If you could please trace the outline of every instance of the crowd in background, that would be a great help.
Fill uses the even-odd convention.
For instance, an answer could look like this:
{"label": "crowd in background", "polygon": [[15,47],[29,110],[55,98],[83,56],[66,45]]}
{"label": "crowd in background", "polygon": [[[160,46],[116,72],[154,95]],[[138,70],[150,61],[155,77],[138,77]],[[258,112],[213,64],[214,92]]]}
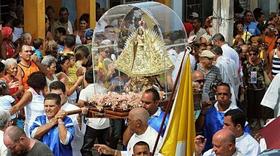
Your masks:
{"label": "crowd in background", "polygon": [[[10,4],[10,12],[1,28],[0,79],[0,108],[9,112],[14,125],[24,129],[26,135],[25,142],[29,138],[35,138],[48,145],[54,155],[69,155],[68,145],[71,144],[70,153],[74,155],[92,155],[91,149],[97,138],[99,144],[106,144],[116,150],[124,131],[124,120],[110,120],[106,118],[84,118],[78,115],[71,115],[67,116],[66,111],[73,110],[86,107],[93,94],[103,94],[109,91],[122,92],[129,79],[125,74],[117,71],[114,67],[115,56],[113,48],[102,48],[98,50],[98,54],[92,59],[91,48],[93,30],[89,26],[90,14],[84,14],[79,17],[75,25],[68,20],[70,12],[65,6],[60,9],[57,17],[53,6],[46,7],[45,26],[45,39],[35,38],[29,33],[23,31],[23,18],[22,6],[15,6],[16,2]],[[196,144],[202,144],[205,149],[199,149],[198,153],[214,148],[211,141],[213,136],[218,135],[219,129],[231,127],[224,122],[229,121],[235,123],[232,118],[236,115],[242,119],[241,130],[233,132],[237,138],[245,133],[253,136],[265,125],[267,120],[274,117],[273,110],[276,104],[267,103],[265,94],[271,82],[280,71],[280,16],[276,13],[272,13],[267,18],[259,7],[252,11],[245,11],[242,17],[235,18],[232,44],[227,43],[223,35],[215,32],[212,24],[213,16],[208,17],[202,22],[198,14],[193,12],[184,24],[188,39],[187,43],[192,49],[189,56],[191,61],[195,104],[196,128],[197,133],[201,138],[206,137],[205,143],[196,138]],[[104,28],[104,40],[100,41],[100,45],[108,45],[113,44],[115,30],[113,24],[108,23]],[[177,47],[167,51],[176,70],[180,64],[184,48]],[[119,152],[106,147],[97,145],[100,153],[115,155],[119,155]],[[135,111],[152,116],[157,115],[158,107],[150,108],[146,106],[147,111],[141,110]],[[146,118],[138,114],[139,119],[143,125],[147,126]],[[173,84],[179,71],[173,70],[172,74]],[[259,143],[249,137],[248,142],[253,142],[259,150]],[[14,127],[10,127],[11,132],[24,133]],[[257,155],[261,150],[255,151],[251,148],[250,155]],[[273,98],[278,99],[280,95],[270,94]],[[245,147],[244,142],[236,147]],[[152,103],[160,98],[152,98]],[[50,140],[59,136],[60,140]],[[232,136],[228,132],[222,135]],[[131,147],[131,143],[127,142],[125,144]],[[177,43],[170,38],[169,42]],[[79,125],[86,122],[85,127]],[[51,133],[45,137],[46,132]],[[2,125],[2,129],[8,125]],[[58,141],[62,145],[56,145]],[[4,138],[5,146],[7,142]],[[11,135],[7,134],[12,140]]]}

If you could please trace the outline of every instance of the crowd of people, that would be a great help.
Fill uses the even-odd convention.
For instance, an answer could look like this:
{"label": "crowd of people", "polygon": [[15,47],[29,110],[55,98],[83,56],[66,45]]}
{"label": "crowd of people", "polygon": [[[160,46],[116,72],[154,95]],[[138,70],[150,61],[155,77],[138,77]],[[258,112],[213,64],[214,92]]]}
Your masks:
{"label": "crowd of people", "polygon": [[[28,32],[23,32],[23,18],[12,2],[11,4],[11,12],[0,30],[1,45],[0,80],[0,147],[1,155],[55,155],[92,156],[94,149],[102,155],[151,155],[154,148],[157,155],[169,120],[169,114],[162,106],[159,90],[171,90],[176,80],[184,52],[184,47],[178,47],[166,49],[174,67],[168,75],[172,77],[168,81],[167,86],[161,85],[158,76],[144,77],[157,82],[152,88],[145,88],[142,94],[141,101],[142,108],[135,108],[130,111],[127,120],[91,117],[87,116],[91,100],[94,95],[105,94],[109,92],[125,92],[131,80],[126,74],[117,70],[114,64],[117,56],[114,48],[109,47],[115,42],[117,32],[113,23],[106,23],[103,29],[104,33],[103,39],[99,44],[105,48],[99,48],[96,56],[91,56],[91,46],[93,34],[93,29],[89,28],[89,14],[83,14],[77,21],[78,28],[74,27],[69,19],[69,10],[63,6],[60,10],[57,18],[54,9],[50,6],[46,7],[45,39],[35,38]],[[280,27],[280,19],[278,15],[273,13],[267,20],[261,9],[257,8],[253,11],[245,11],[243,16],[235,19],[233,40],[231,45],[226,42],[223,34],[215,33],[212,24],[212,16],[207,17],[203,26],[198,13],[195,13],[184,23],[188,38],[187,44],[191,47],[190,55],[194,96],[194,111],[196,128],[195,149],[195,155],[238,155],[255,156],[266,149],[265,143],[261,146],[254,136],[260,128],[264,127],[267,120],[273,118],[279,114],[279,104],[280,52],[280,40],[279,35]],[[137,36],[144,43],[137,41],[138,46],[145,52],[144,36]],[[67,114],[67,112],[82,109],[81,113]],[[176,37],[172,36],[168,42],[177,43]],[[166,112],[167,117],[161,130],[160,126]],[[154,144],[159,133],[160,135],[158,146]],[[123,144],[123,148],[118,147]]]}

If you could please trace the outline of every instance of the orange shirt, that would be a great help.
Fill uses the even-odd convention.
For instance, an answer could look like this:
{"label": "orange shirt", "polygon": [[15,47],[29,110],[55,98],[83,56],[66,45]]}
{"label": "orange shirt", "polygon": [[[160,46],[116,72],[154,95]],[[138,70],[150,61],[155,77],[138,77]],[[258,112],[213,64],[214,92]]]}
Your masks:
{"label": "orange shirt", "polygon": [[275,43],[277,38],[275,37],[271,37],[265,36],[264,38],[264,42],[267,44],[268,48],[268,52],[271,53],[275,46]]}
{"label": "orange shirt", "polygon": [[23,73],[22,76],[22,85],[23,85],[25,90],[27,90],[29,87],[27,83],[27,82],[29,75],[30,75],[35,72],[39,71],[39,69],[37,65],[32,61],[31,62],[29,66],[22,65],[21,63],[18,63],[18,65],[20,69],[20,71],[21,69]]}

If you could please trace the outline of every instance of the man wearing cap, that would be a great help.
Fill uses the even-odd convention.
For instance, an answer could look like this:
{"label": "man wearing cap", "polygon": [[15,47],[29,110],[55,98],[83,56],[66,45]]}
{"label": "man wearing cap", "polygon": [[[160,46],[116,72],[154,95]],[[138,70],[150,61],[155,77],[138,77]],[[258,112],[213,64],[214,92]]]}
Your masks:
{"label": "man wearing cap", "polygon": [[215,94],[212,90],[211,92],[211,86],[216,83],[218,83],[222,81],[220,72],[219,68],[213,65],[213,60],[215,56],[211,51],[207,50],[203,50],[201,54],[199,56],[199,61],[197,70],[201,71],[203,74],[205,78],[205,82],[203,87],[202,96],[202,102],[206,102],[211,101],[213,104],[215,101]]}

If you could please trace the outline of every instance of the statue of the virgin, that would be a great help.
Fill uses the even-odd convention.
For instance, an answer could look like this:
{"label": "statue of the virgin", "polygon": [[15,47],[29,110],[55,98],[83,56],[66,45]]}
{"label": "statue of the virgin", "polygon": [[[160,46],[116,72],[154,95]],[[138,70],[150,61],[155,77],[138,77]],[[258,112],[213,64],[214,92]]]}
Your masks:
{"label": "statue of the virgin", "polygon": [[149,29],[144,28],[142,20],[142,24],[131,34],[127,40],[124,48],[122,52],[115,62],[116,68],[131,77],[135,77],[152,76],[159,75],[173,68],[173,64],[169,58],[163,41],[157,33]]}

